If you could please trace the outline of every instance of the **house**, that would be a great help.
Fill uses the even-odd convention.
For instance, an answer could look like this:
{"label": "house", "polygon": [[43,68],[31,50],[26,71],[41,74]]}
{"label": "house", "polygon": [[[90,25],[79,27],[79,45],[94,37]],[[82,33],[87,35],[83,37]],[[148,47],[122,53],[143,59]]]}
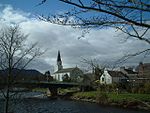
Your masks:
{"label": "house", "polygon": [[57,62],[58,70],[52,74],[52,75],[54,79],[59,81],[63,81],[63,79],[67,79],[66,78],[72,81],[77,81],[79,77],[80,78],[83,74],[82,70],[80,70],[77,66],[72,68],[63,68],[62,61],[61,60],[60,51],[58,51]]}
{"label": "house", "polygon": [[126,69],[125,67],[121,67],[120,70],[120,71],[126,75],[128,77],[127,82],[133,85],[133,86],[137,86],[142,85],[148,82],[150,82],[150,63],[144,63],[144,65],[141,61],[141,64],[140,62],[136,69],[136,71],[132,71],[134,70],[131,68]]}
{"label": "house", "polygon": [[100,83],[103,84],[109,84],[116,83],[120,83],[123,81],[121,80],[127,79],[126,75],[119,71],[114,71],[106,70],[106,68],[100,78]]}
{"label": "house", "polygon": [[136,69],[138,74],[138,75],[137,79],[134,80],[134,84],[139,86],[140,84],[142,87],[143,84],[148,83],[150,82],[150,63],[144,63],[140,62]]}
{"label": "house", "polygon": [[128,79],[137,79],[138,75],[139,74],[135,71],[133,71],[133,68],[130,68],[120,67],[120,71],[128,77]]}
{"label": "house", "polygon": [[150,78],[150,63],[144,63],[140,62],[138,66],[137,65],[138,77],[143,78]]}

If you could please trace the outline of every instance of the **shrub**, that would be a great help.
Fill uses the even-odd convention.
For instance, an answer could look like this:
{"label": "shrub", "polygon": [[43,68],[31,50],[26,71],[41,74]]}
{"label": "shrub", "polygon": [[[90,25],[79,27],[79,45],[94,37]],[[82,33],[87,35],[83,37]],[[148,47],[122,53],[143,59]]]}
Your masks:
{"label": "shrub", "polygon": [[131,89],[132,93],[138,93],[138,89],[139,88],[135,87]]}
{"label": "shrub", "polygon": [[149,84],[148,82],[144,84],[144,89],[145,93],[146,93],[150,94],[150,82]]}
{"label": "shrub", "polygon": [[139,88],[138,91],[139,94],[141,94],[145,93],[144,88]]}
{"label": "shrub", "polygon": [[98,93],[96,97],[96,101],[101,104],[104,104],[108,102],[108,95],[106,93],[102,92]]}

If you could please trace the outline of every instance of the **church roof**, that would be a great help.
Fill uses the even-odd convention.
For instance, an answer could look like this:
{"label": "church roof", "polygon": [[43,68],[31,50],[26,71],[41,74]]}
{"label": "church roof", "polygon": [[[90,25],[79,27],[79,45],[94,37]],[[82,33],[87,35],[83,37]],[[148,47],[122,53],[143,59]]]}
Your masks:
{"label": "church roof", "polygon": [[70,72],[77,68],[77,67],[73,68],[65,68],[57,71],[54,73],[61,73]]}

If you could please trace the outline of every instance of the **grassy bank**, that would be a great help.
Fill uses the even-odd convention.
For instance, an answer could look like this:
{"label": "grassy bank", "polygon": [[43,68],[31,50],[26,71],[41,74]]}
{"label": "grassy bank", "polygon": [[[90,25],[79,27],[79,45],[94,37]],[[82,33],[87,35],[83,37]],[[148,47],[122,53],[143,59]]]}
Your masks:
{"label": "grassy bank", "polygon": [[150,102],[150,94],[133,94],[129,93],[119,94],[118,95],[111,93],[112,94],[108,94],[108,98],[109,96],[110,100],[115,101],[121,101],[126,100],[130,101],[133,100],[137,100],[146,102]]}
{"label": "grassy bank", "polygon": [[[58,89],[59,95],[62,98],[84,101],[92,102],[106,105],[110,105],[122,107],[127,108],[132,108],[139,109],[150,110],[150,94],[141,94],[125,93],[118,93],[120,94],[114,93],[108,93],[97,91],[82,92],[78,92],[77,93],[78,89],[70,88],[72,89]],[[36,88],[31,91],[35,92],[47,92],[47,89],[45,88]]]}
{"label": "grassy bank", "polygon": [[43,93],[47,92],[47,88],[35,88],[31,90],[33,91],[31,92],[45,92]]}
{"label": "grassy bank", "polygon": [[[77,88],[70,88],[66,89],[58,88],[58,93],[60,94],[64,94],[72,92],[76,92],[80,90]],[[31,92],[41,92],[46,93],[48,90],[48,88],[35,88],[31,90],[33,91]]]}
{"label": "grassy bank", "polygon": [[[119,93],[121,94],[113,93],[105,93],[107,96],[109,101],[118,102],[128,100],[128,101],[137,100],[146,102],[150,102],[150,94],[141,94],[125,93]],[[74,93],[72,97],[74,98],[85,99],[91,99],[96,100],[99,95],[101,95],[101,92],[97,91],[91,91],[87,92],[80,92]],[[73,89],[59,89],[59,93],[61,94],[71,92],[75,92],[79,90],[75,89],[71,88]],[[47,89],[45,88],[36,88],[31,91],[35,92],[47,92]]]}
{"label": "grassy bank", "polygon": [[[106,95],[107,95],[109,100],[111,101],[115,101],[119,102],[117,101],[132,100],[137,100],[141,101],[150,102],[150,94],[139,94],[125,93],[115,94],[117,93],[106,93]],[[101,93],[97,91],[92,91],[90,92],[79,92],[74,94],[73,97],[81,98],[92,99],[96,99],[98,95],[102,94]]]}
{"label": "grassy bank", "polygon": [[137,108],[141,109],[150,110],[150,94],[140,94],[124,93],[119,94],[113,93],[104,93],[97,91],[93,91],[89,92],[80,92],[73,94],[72,99],[85,101],[94,102],[102,104],[111,105],[119,106],[127,108]]}

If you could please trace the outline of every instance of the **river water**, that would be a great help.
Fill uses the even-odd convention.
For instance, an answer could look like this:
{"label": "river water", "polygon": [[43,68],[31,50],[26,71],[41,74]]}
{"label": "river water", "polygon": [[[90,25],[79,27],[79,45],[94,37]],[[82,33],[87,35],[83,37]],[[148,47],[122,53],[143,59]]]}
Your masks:
{"label": "river water", "polygon": [[[22,99],[17,101],[13,108],[14,113],[150,113],[147,111],[142,111],[126,109],[119,108],[107,106],[102,106],[97,104],[85,102],[74,101],[68,100],[64,100],[60,99],[52,100],[45,98],[37,98],[38,97],[34,98]],[[0,113],[3,113],[3,109],[4,107],[2,99],[0,101]]]}

